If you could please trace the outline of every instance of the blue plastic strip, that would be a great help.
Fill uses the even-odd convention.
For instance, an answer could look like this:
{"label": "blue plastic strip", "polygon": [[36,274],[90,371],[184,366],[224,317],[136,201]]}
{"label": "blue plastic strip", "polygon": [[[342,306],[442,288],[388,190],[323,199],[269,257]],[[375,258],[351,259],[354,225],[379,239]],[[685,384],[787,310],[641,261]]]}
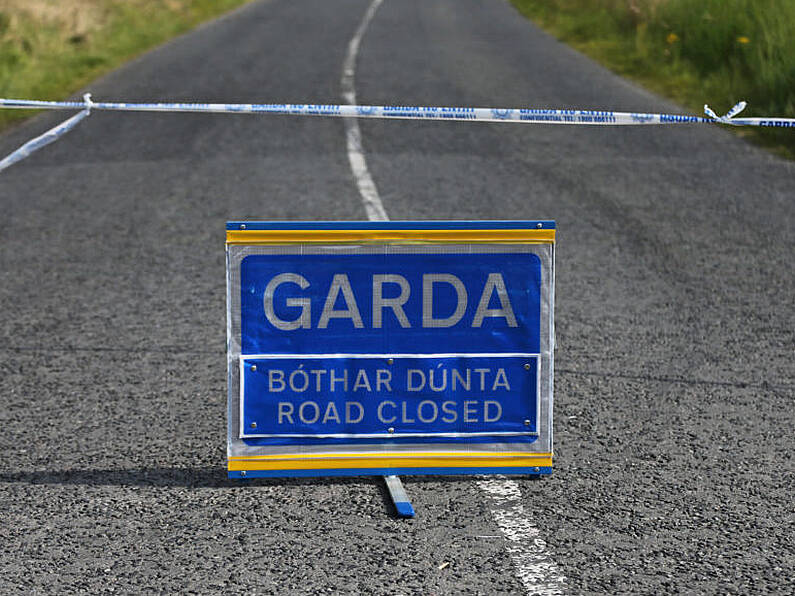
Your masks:
{"label": "blue plastic strip", "polygon": [[226,230],[241,230],[241,226],[245,226],[245,230],[390,230],[406,230],[487,229],[511,230],[516,229],[555,229],[556,223],[552,220],[532,220],[528,221],[514,220],[496,220],[492,221],[484,220],[472,221],[441,220],[437,221],[326,221],[231,221],[226,224]]}
{"label": "blue plastic strip", "polygon": [[298,470],[268,470],[228,471],[228,478],[233,479],[268,478],[340,477],[403,475],[476,475],[493,474],[535,476],[552,474],[552,467],[438,467],[429,467],[427,468],[378,468],[326,469]]}
{"label": "blue plastic strip", "polygon": [[415,516],[415,512],[410,502],[394,501],[395,508],[399,517],[409,518],[413,518]]}

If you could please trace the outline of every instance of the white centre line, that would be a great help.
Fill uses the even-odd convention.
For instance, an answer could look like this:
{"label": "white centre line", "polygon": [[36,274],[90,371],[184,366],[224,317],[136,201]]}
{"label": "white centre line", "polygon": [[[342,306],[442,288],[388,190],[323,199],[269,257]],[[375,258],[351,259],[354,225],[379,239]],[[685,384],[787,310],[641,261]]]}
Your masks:
{"label": "white centre line", "polygon": [[528,594],[548,596],[565,594],[565,578],[554,561],[545,541],[540,538],[540,532],[528,517],[523,506],[520,487],[516,481],[500,477],[477,481],[479,488],[486,494],[492,516],[508,542],[506,548],[514,564],[517,574]]}
{"label": "white centre line", "polygon": [[[344,118],[346,131],[348,156],[352,172],[358,188],[369,220],[374,221],[388,221],[388,217],[381,200],[376,186],[368,170],[362,145],[360,127],[356,118]],[[341,80],[342,96],[344,101],[350,105],[356,105],[355,80],[355,67],[361,40],[376,11],[381,4],[383,0],[373,0],[349,44],[347,53],[343,66],[343,74]]]}
{"label": "white centre line", "polygon": [[[526,516],[522,503],[520,487],[514,480],[496,477],[491,479],[478,481],[477,484],[489,500],[492,517],[507,541],[506,549],[514,564],[518,577],[529,594],[547,596],[564,594],[565,580],[553,560],[545,542],[539,538],[540,532]],[[361,133],[357,118],[345,118],[345,122],[349,162],[369,220],[374,221],[389,221],[388,217],[374,181],[369,173],[362,145]],[[361,41],[382,0],[373,0],[349,44],[341,79],[342,97],[347,104],[356,105],[355,80],[355,67]]]}

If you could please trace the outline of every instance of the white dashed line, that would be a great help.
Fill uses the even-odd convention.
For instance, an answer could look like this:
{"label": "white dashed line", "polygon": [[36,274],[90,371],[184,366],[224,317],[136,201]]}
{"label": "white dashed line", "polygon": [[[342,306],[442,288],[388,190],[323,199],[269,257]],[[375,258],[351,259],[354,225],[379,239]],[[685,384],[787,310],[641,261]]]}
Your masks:
{"label": "white dashed line", "polygon": [[[564,594],[565,579],[552,559],[544,541],[539,538],[540,532],[525,515],[519,486],[515,481],[502,478],[495,478],[476,482],[489,501],[491,514],[507,542],[506,549],[516,567],[517,575],[529,594],[545,596]],[[388,217],[375,184],[368,170],[361,140],[361,133],[357,118],[345,118],[345,122],[349,162],[369,220],[374,221],[389,221]],[[342,75],[341,82],[343,100],[349,105],[356,105],[355,80],[355,67],[361,41],[382,0],[373,0],[349,44]]]}

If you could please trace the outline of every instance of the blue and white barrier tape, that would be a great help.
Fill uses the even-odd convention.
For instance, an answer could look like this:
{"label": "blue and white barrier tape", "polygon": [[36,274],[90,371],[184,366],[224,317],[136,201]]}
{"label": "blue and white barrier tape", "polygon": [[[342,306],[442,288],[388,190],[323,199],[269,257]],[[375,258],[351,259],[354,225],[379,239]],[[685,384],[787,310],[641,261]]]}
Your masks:
{"label": "blue and white barrier tape", "polygon": [[0,172],[14,164],[24,159],[37,150],[53,142],[72,129],[81,121],[90,114],[90,107],[85,109],[62,123],[39,136],[29,141],[6,157],[0,161]]}
{"label": "blue and white barrier tape", "polygon": [[117,111],[157,112],[230,113],[273,114],[315,116],[393,119],[530,123],[585,125],[649,125],[695,123],[719,123],[740,126],[795,127],[795,118],[733,118],[745,108],[745,102],[738,103],[725,116],[719,117],[705,105],[706,117],[683,115],[582,110],[443,107],[336,105],[274,104],[168,103],[145,103],[91,102],[89,97],[85,102],[61,102],[29,100],[0,99],[0,108],[37,109],[86,109]]}
{"label": "blue and white barrier tape", "polygon": [[576,125],[660,125],[664,124],[717,123],[739,126],[782,127],[795,128],[795,118],[735,118],[746,106],[746,102],[739,102],[725,116],[719,116],[705,104],[704,109],[708,117],[681,115],[584,110],[441,107],[335,105],[279,104],[160,103],[92,102],[90,94],[85,94],[82,102],[63,102],[32,100],[0,99],[0,108],[24,109],[83,110],[78,114],[22,146],[0,162],[0,172],[44,146],[51,143],[73,128],[93,110],[146,112],[240,113],[417,120],[503,122]]}

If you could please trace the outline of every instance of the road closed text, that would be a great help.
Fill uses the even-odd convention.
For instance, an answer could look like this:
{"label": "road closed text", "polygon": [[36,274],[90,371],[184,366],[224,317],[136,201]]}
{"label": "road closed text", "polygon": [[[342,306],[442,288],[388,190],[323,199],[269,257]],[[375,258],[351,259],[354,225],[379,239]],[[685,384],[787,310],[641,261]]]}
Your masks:
{"label": "road closed text", "polygon": [[[385,400],[369,405],[375,408],[377,418],[383,425],[398,422],[405,424],[419,422],[427,424],[441,423],[452,424],[461,420],[466,423],[489,422],[499,422],[502,416],[502,406],[498,400],[465,400],[461,402],[447,400],[440,403],[432,400],[425,400],[417,402]],[[367,406],[361,402],[353,401],[320,403],[311,399],[297,404],[290,402],[278,402],[278,424],[295,424],[296,420],[304,425],[325,424],[334,423],[357,424],[363,421]]]}
{"label": "road closed text", "polygon": [[247,359],[243,361],[243,435],[304,433],[313,434],[395,432],[530,432],[535,423],[537,372],[537,359],[534,355],[501,357],[489,355],[433,358],[407,357]]}

